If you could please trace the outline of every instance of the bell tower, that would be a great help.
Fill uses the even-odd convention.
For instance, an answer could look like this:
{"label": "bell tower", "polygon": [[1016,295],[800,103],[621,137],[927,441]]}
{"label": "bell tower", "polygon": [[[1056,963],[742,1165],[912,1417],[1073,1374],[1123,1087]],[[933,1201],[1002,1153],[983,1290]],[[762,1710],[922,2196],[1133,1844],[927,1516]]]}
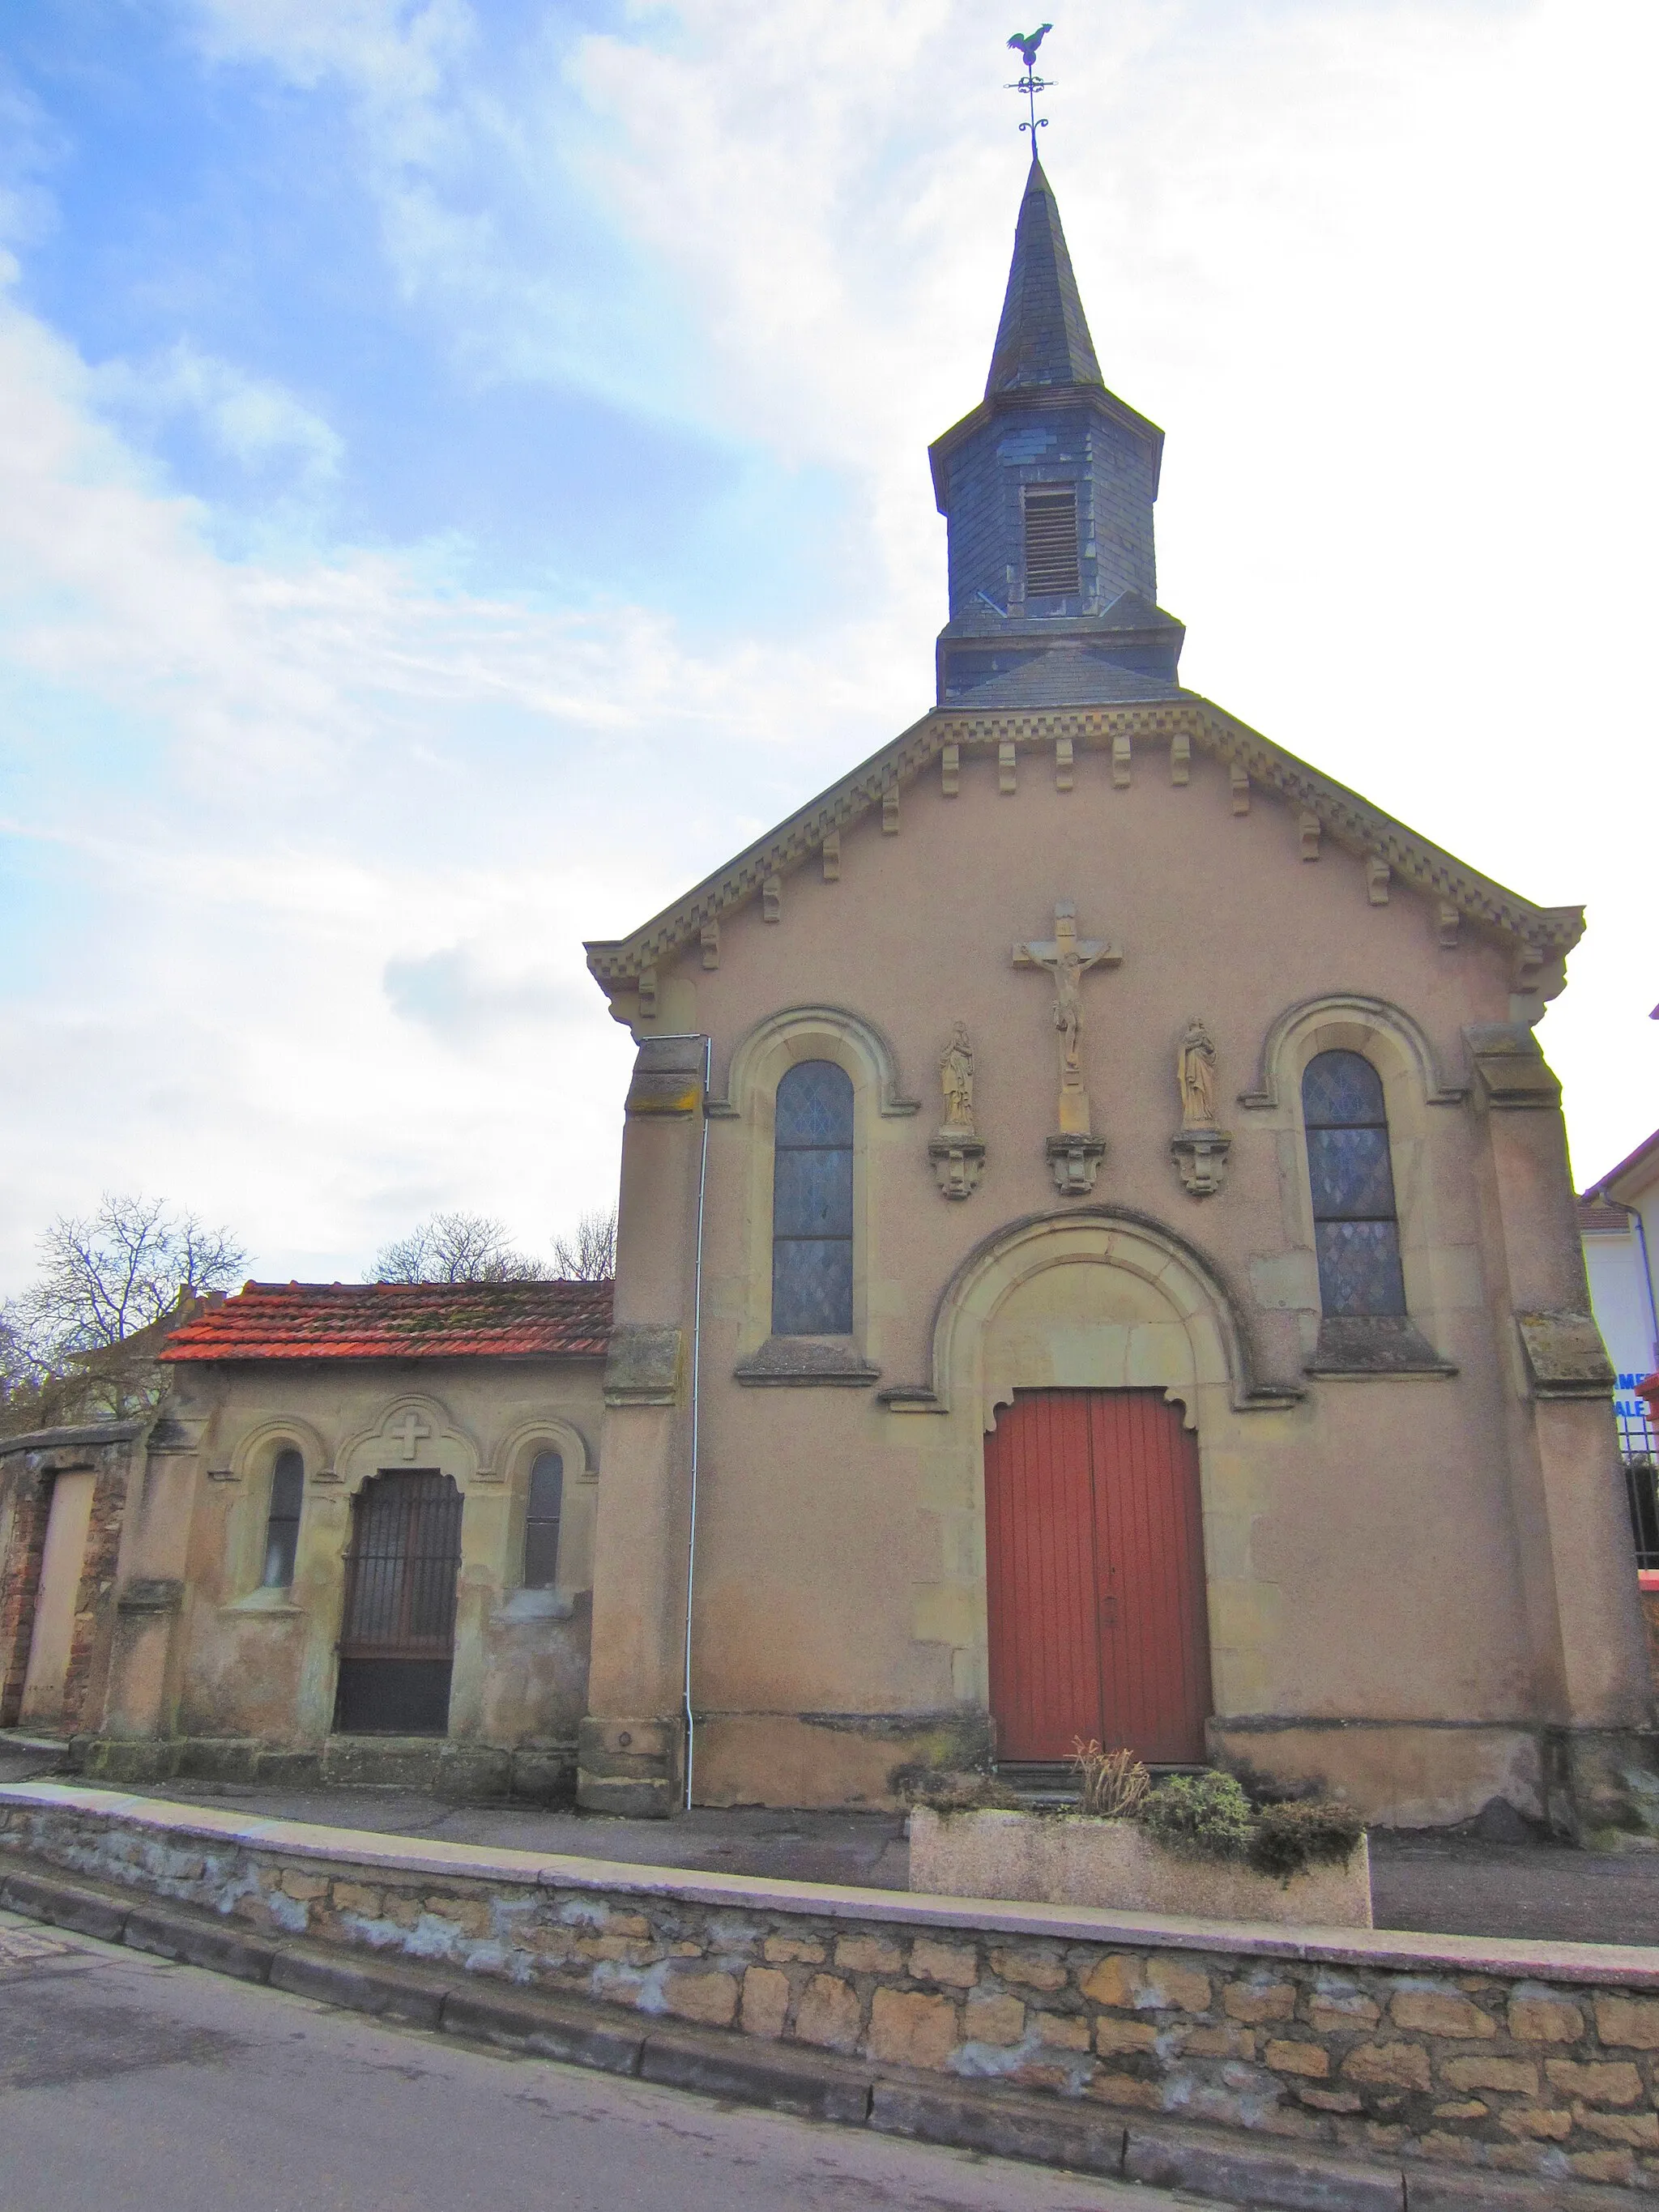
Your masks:
{"label": "bell tower", "polygon": [[1184,627],[1158,607],[1153,520],[1164,433],[1104,386],[1052,189],[1033,152],[984,398],[929,449],[936,498],[948,526],[950,616],[937,647],[938,702],[979,707],[1066,705],[1152,699],[1173,694]]}

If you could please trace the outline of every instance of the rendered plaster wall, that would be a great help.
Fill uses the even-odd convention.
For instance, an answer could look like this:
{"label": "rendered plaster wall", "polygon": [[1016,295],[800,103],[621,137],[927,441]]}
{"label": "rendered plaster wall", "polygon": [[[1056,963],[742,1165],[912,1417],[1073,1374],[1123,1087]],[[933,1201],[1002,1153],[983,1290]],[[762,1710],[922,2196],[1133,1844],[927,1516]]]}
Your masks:
{"label": "rendered plaster wall", "polygon": [[667,2015],[759,2039],[989,2085],[1008,2082],[1093,2110],[1174,2114],[1291,2144],[1334,2147],[1421,2172],[1436,2167],[1659,2187],[1659,2014],[1650,1953],[1593,1945],[1548,1946],[1307,1928],[1272,1931],[1213,1920],[1113,1928],[1111,1915],[789,1884],[787,1896],[757,1881],[470,1849],[308,1831],[309,1849],[283,1849],[264,1824],[240,1837],[234,1817],[144,1802],[138,1819],[46,1798],[40,1788],[0,1793],[0,1876],[19,1857],[214,1911],[248,1928],[463,1969],[483,1980],[585,1996],[634,2014]]}
{"label": "rendered plaster wall", "polygon": [[[954,798],[938,766],[842,833],[834,880],[813,860],[720,921],[714,966],[695,944],[659,968],[654,1031],[711,1034],[716,1110],[708,1121],[694,1690],[700,1798],[789,1803],[881,1800],[898,1765],[982,1744],[989,1694],[984,1605],[982,1442],[998,1402],[1026,1386],[1161,1384],[1182,1401],[1200,1446],[1218,1747],[1263,1772],[1346,1790],[1373,1820],[1455,1821],[1495,1795],[1544,1811],[1542,1728],[1640,1726],[1649,1694],[1609,1406],[1534,1402],[1511,1314],[1522,1304],[1586,1305],[1559,1115],[1492,1111],[1470,1067],[1463,1027],[1510,1019],[1511,949],[1468,923],[1445,945],[1434,903],[1396,881],[1380,902],[1362,858],[1305,835],[1293,811],[1259,789],[1241,814],[1225,769],[1194,750],[1188,782],[1173,781],[1168,738],[1136,744],[1124,784],[1107,749],[1079,751],[1073,789],[1059,788],[1053,746],[1023,746],[1009,793],[994,752],[964,756]],[[1411,1317],[1448,1372],[1304,1378],[1320,1334],[1319,1296],[1299,1099],[1306,1060],[1330,1048],[1364,1052],[1383,1074]],[[747,1387],[734,1376],[769,1332],[771,1100],[783,1068],[811,1056],[838,1060],[855,1082],[855,1350],[881,1371],[878,1387]],[[1090,1201],[1059,1198],[1043,1152],[1056,1123],[1059,1050],[1051,979],[1012,964],[1013,942],[1051,936],[1059,900],[1075,900],[1079,936],[1118,943],[1122,963],[1084,977],[1083,1066],[1105,1157]],[[1214,1036],[1231,1152],[1220,1194],[1188,1196],[1174,1163],[1176,1045],[1193,1015]],[[972,1033],[984,1179],[964,1202],[941,1197],[926,1147],[944,1112],[934,1070],[957,1019]],[[1260,1380],[1291,1386],[1278,1404],[1241,1408],[1239,1358],[1223,1340],[1231,1306]],[[877,1391],[896,1384],[936,1390],[945,1411],[890,1411]]]}
{"label": "rendered plaster wall", "polygon": [[[568,1746],[585,1706],[600,1407],[599,1362],[481,1360],[422,1362],[280,1362],[177,1368],[170,1411],[190,1446],[175,1496],[149,1543],[185,1586],[165,1690],[111,1713],[112,1735],[252,1740],[290,1749],[315,1750],[331,1730],[352,1498],[379,1471],[436,1468],[454,1479],[464,1501],[449,1735],[459,1741],[508,1748]],[[544,1447],[562,1452],[565,1472],[556,1589],[521,1588],[525,1510],[531,1463]],[[279,1451],[299,1449],[307,1473],[294,1582],[287,1589],[262,1587],[271,1478]]]}

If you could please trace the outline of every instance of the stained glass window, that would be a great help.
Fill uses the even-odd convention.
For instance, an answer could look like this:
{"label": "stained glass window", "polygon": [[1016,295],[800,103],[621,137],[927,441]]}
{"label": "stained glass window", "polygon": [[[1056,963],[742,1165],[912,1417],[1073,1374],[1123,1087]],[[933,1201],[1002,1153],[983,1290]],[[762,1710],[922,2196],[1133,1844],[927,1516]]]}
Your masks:
{"label": "stained glass window", "polygon": [[531,1471],[526,1520],[523,1583],[526,1588],[551,1588],[556,1585],[562,1505],[563,1469],[562,1456],[556,1450],[548,1449],[538,1453]]}
{"label": "stained glass window", "polygon": [[266,1588],[289,1588],[294,1580],[304,1482],[304,1466],[301,1453],[291,1447],[279,1450],[273,1467],[267,1525],[267,1539],[262,1583]]}
{"label": "stained glass window", "polygon": [[1331,1050],[1311,1060],[1303,1079],[1303,1103],[1322,1308],[1326,1316],[1405,1316],[1406,1309],[1387,1121],[1381,1079],[1374,1066],[1358,1053]]}
{"label": "stained glass window", "polygon": [[853,1326],[853,1087],[848,1074],[835,1063],[814,1060],[796,1064],[781,1081],[775,1101],[774,1200],[773,1332],[781,1335],[851,1335]]}

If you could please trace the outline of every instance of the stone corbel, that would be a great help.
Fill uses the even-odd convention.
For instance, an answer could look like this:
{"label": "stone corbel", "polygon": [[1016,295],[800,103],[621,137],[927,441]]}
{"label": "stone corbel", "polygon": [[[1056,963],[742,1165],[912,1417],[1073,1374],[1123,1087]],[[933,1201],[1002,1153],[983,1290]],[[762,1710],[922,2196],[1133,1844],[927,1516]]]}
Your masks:
{"label": "stone corbel", "polygon": [[1480,1103],[1497,1110],[1553,1110],[1559,1108],[1560,1083],[1544,1059],[1539,1041],[1525,1024],[1484,1024],[1466,1025],[1463,1034],[1479,1081]]}
{"label": "stone corbel", "polygon": [[1057,1191],[1063,1196],[1087,1196],[1092,1193],[1098,1165],[1107,1149],[1105,1141],[1085,1135],[1059,1133],[1046,1139],[1045,1150]]}
{"label": "stone corbel", "polygon": [[1596,1323],[1590,1314],[1569,1310],[1520,1312],[1515,1316],[1533,1395],[1538,1399],[1583,1398],[1606,1400],[1612,1395],[1616,1378]]}
{"label": "stone corbel", "polygon": [[682,1362],[682,1332],[675,1327],[622,1323],[614,1327],[604,1381],[604,1399],[609,1407],[674,1405],[678,1400]]}
{"label": "stone corbel", "polygon": [[976,1137],[941,1133],[930,1140],[927,1148],[940,1192],[947,1200],[965,1200],[977,1188],[982,1173],[987,1146]]}
{"label": "stone corbel", "polygon": [[1184,1128],[1170,1139],[1170,1149],[1186,1191],[1197,1199],[1218,1194],[1224,1188],[1228,1158],[1231,1142],[1231,1133],[1218,1129]]}

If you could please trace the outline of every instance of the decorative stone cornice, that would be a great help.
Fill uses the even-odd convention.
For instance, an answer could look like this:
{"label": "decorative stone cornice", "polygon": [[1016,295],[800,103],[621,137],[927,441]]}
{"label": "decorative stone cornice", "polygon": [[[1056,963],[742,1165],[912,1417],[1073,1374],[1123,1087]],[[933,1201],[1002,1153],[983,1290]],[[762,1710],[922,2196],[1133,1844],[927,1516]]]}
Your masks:
{"label": "decorative stone cornice", "polygon": [[1537,907],[1481,874],[1196,694],[1182,694],[1164,702],[1002,712],[937,708],[680,899],[623,939],[590,941],[586,947],[590,971],[611,995],[636,989],[641,975],[700,937],[705,927],[790,873],[866,813],[878,811],[952,744],[960,758],[1056,745],[1112,754],[1115,782],[1124,777],[1138,748],[1169,748],[1178,781],[1193,750],[1214,758],[1231,771],[1235,811],[1243,811],[1251,787],[1271,793],[1342,848],[1367,862],[1376,886],[1407,884],[1438,908],[1442,941],[1453,941],[1460,918],[1510,941],[1514,949],[1516,986],[1553,995],[1544,972],[1561,962],[1583,933],[1582,907]]}

